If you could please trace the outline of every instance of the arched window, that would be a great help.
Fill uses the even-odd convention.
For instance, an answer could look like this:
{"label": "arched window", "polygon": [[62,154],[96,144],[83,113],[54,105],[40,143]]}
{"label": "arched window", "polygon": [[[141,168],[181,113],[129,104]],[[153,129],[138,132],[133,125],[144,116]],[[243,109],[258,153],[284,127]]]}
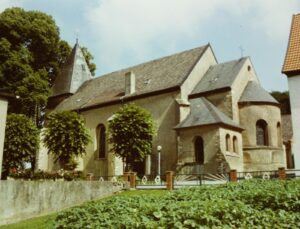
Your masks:
{"label": "arched window", "polygon": [[198,137],[200,136],[196,137],[195,142],[194,140],[195,155],[195,159],[196,163],[203,164],[204,162],[204,145],[202,137]]}
{"label": "arched window", "polygon": [[105,150],[106,148],[106,130],[104,125],[103,124],[99,124],[97,127],[96,133],[97,137],[97,149],[99,157],[100,158],[105,158],[106,154]]}
{"label": "arched window", "polygon": [[279,121],[277,124],[277,145],[278,147],[282,146],[282,140],[281,125]]}
{"label": "arched window", "polygon": [[226,134],[226,151],[228,151],[229,153],[230,149],[230,135],[228,134]]}
{"label": "arched window", "polygon": [[268,126],[266,122],[267,121],[262,120],[258,120],[256,124],[256,135],[257,145],[265,145],[265,146],[269,144],[268,141]]}
{"label": "arched window", "polygon": [[233,139],[233,152],[238,153],[238,141],[236,136],[234,136]]}

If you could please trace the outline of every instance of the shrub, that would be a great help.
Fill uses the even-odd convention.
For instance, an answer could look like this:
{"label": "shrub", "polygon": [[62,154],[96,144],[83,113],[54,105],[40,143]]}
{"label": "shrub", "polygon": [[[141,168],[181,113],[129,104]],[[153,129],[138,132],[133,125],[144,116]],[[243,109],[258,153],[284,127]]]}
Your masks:
{"label": "shrub", "polygon": [[141,161],[147,156],[145,155],[151,154],[152,146],[152,139],[155,133],[155,127],[153,119],[150,113],[144,109],[134,104],[127,104],[122,107],[118,112],[113,115],[113,119],[109,123],[109,130],[110,136],[109,140],[112,144],[112,152],[123,159],[129,166],[136,162]]}
{"label": "shrub", "polygon": [[63,168],[66,169],[75,168],[74,161],[75,157],[82,156],[86,153],[86,147],[90,140],[90,137],[86,128],[84,124],[84,119],[75,112],[68,111],[64,111],[51,114],[47,118],[47,128],[44,133],[44,137],[43,141],[51,154],[53,154],[55,158],[55,162],[60,162]]}
{"label": "shrub", "polygon": [[5,133],[4,149],[3,162],[3,179],[8,175],[10,169],[14,169],[16,170],[23,169],[26,162],[33,165],[35,162],[35,157],[37,152],[39,148],[39,131],[31,120],[24,115],[20,114],[8,114],[7,119]]}

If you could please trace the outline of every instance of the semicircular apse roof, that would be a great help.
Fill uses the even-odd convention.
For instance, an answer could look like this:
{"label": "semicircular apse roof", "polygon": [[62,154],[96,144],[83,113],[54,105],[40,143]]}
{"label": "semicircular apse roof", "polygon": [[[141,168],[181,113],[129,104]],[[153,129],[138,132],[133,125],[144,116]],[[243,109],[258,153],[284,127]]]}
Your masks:
{"label": "semicircular apse roof", "polygon": [[266,91],[260,86],[260,84],[254,81],[249,81],[244,91],[239,100],[239,103],[248,102],[270,103],[279,104],[277,100],[276,100]]}

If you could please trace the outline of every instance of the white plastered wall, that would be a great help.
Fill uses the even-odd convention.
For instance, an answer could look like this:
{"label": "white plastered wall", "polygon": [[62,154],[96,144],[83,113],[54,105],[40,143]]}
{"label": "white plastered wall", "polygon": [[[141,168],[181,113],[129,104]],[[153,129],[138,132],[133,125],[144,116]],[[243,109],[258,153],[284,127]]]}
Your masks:
{"label": "white plastered wall", "polygon": [[3,151],[4,146],[5,130],[6,123],[7,109],[8,103],[5,99],[1,99],[0,97],[0,180],[1,178],[2,169]]}
{"label": "white plastered wall", "polygon": [[292,117],[293,134],[292,151],[294,155],[295,169],[300,169],[300,95],[299,91],[300,87],[300,75],[292,77],[290,77],[288,79],[289,93],[290,97],[290,101]]}

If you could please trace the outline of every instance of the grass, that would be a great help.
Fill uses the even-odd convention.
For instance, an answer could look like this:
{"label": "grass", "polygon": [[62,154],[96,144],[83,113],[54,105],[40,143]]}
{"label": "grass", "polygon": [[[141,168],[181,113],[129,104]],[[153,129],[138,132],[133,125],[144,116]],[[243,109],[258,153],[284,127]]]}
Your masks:
{"label": "grass", "polygon": [[[44,215],[46,216],[37,217],[29,219],[12,224],[0,226],[0,229],[40,229],[51,228],[52,222],[55,218],[57,214],[58,213],[52,213],[54,214]],[[164,190],[131,190],[129,191],[124,191],[115,195],[97,200],[97,202],[105,199],[105,200],[109,198],[113,198],[116,196],[123,196],[142,195],[144,194],[149,195],[160,196],[165,194],[168,192]]]}

